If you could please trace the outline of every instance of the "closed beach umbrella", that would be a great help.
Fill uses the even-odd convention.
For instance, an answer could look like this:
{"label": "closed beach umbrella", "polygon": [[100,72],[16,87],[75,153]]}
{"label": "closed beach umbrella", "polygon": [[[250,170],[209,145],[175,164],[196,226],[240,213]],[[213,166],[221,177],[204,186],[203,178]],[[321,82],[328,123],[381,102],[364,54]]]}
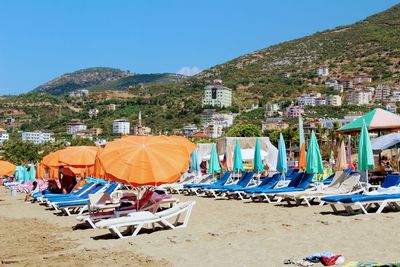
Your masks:
{"label": "closed beach umbrella", "polygon": [[23,181],[26,182],[30,180],[30,175],[27,168],[25,166],[21,167],[23,168]]}
{"label": "closed beach umbrella", "polygon": [[36,178],[36,169],[34,164],[30,164],[29,175],[29,180],[35,180]]}
{"label": "closed beach umbrella", "polygon": [[106,178],[112,180],[128,183],[134,186],[151,185],[157,185],[176,182],[180,177],[182,173],[182,169],[187,166],[190,159],[187,155],[187,152],[182,149],[182,146],[177,146],[175,142],[168,138],[161,136],[130,136],[115,141],[109,142],[98,156],[105,173]]}
{"label": "closed beach umbrella", "polygon": [[347,168],[346,153],[346,151],[344,141],[342,141],[340,146],[338,149],[338,154],[336,162],[335,169],[339,171],[339,170],[343,170]]}
{"label": "closed beach umbrella", "polygon": [[239,140],[236,140],[236,142],[234,154],[234,158],[233,171],[236,172],[241,172],[244,170],[242,156],[241,151],[240,144]]}
{"label": "closed beach umbrella", "polygon": [[200,170],[200,163],[198,151],[196,148],[192,153],[191,158],[191,168],[192,172],[198,172],[196,173],[200,172],[201,168]]}
{"label": "closed beach umbrella", "polygon": [[209,174],[213,174],[220,173],[221,169],[219,162],[218,156],[215,143],[214,145],[213,143],[212,147],[211,152],[209,165],[207,170]]}
{"label": "closed beach umbrella", "polygon": [[12,175],[15,171],[16,170],[16,166],[13,164],[7,161],[0,160],[0,177],[4,176],[8,176]]}
{"label": "closed beach umbrella", "polygon": [[284,140],[282,133],[280,133],[280,137],[278,145],[278,157],[277,166],[277,170],[282,173],[286,173],[287,171],[287,161],[286,148]]}
{"label": "closed beach umbrella", "polygon": [[306,158],[307,163],[306,172],[311,174],[312,173],[324,173],[322,160],[321,156],[318,143],[314,131],[312,131],[312,132],[309,143],[307,154],[307,160]]}
{"label": "closed beach umbrella", "polygon": [[299,142],[300,140],[299,148],[300,146],[298,165],[299,169],[304,170],[306,169],[306,146],[304,134],[303,121],[301,116],[299,116]]}
{"label": "closed beach umbrella", "polygon": [[259,138],[256,138],[256,140],[254,152],[254,169],[253,167],[254,172],[259,173],[263,172],[264,168],[262,160],[261,155],[260,141]]}
{"label": "closed beach umbrella", "polygon": [[367,175],[367,183],[368,181],[368,171],[369,169],[373,169],[375,167],[373,153],[371,143],[369,137],[368,130],[365,123],[363,123],[363,124],[359,138],[358,151],[358,169],[362,171],[366,171]]}

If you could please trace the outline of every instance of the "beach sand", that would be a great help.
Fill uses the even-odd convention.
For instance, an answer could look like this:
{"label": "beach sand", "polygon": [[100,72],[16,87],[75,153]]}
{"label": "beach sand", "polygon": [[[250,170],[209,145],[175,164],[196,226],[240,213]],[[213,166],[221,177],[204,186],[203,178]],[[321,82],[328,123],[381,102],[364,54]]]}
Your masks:
{"label": "beach sand", "polygon": [[9,191],[0,187],[0,260],[3,265],[17,266],[175,266],[284,266],[283,261],[289,258],[300,259],[313,252],[330,251],[344,255],[347,261],[353,260],[391,262],[400,259],[398,248],[400,244],[400,212],[390,212],[379,215],[366,215],[340,216],[332,214],[329,206],[297,207],[232,200],[218,200],[195,197],[176,196],[182,201],[197,200],[188,227],[183,229],[171,230],[144,231],[134,238],[116,239],[105,229],[90,229],[79,223],[74,217],[60,216],[42,206],[23,203],[23,194],[19,194],[17,198],[12,198]]}

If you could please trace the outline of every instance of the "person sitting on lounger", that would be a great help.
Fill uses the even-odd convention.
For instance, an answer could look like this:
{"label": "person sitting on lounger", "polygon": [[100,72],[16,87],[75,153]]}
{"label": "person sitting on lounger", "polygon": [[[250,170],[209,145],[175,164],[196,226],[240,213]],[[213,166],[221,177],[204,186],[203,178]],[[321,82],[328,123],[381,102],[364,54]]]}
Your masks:
{"label": "person sitting on lounger", "polygon": [[26,194],[24,201],[27,202],[31,200],[32,199],[32,195],[36,193],[39,193],[39,187],[37,181],[34,181],[32,184],[33,187],[30,193]]}
{"label": "person sitting on lounger", "polygon": [[61,194],[62,192],[60,188],[58,186],[55,180],[50,179],[49,181],[48,179],[48,184],[47,189],[42,192],[44,194]]}

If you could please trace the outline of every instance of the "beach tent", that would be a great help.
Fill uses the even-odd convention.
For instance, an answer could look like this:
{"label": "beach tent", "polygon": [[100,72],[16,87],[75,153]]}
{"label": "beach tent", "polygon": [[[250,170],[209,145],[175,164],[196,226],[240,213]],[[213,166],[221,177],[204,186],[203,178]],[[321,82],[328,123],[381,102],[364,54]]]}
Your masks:
{"label": "beach tent", "polygon": [[393,131],[400,130],[400,116],[388,111],[378,108],[377,108],[364,115],[357,119],[343,126],[337,130],[340,133],[346,134],[359,133],[364,122],[369,132],[378,132],[378,133],[386,131]]}
{"label": "beach tent", "polygon": [[[263,163],[268,166],[270,171],[276,170],[276,167],[278,155],[278,150],[270,141],[268,137],[224,137],[217,139],[216,143],[218,154],[226,157],[226,163],[228,170],[233,171],[233,156],[236,143],[236,140],[239,140],[242,154],[242,159],[246,161],[250,161],[254,159],[254,150],[256,143],[257,138],[260,143],[260,152],[262,159]],[[249,148],[248,152],[245,151]]]}
{"label": "beach tent", "polygon": [[8,176],[12,175],[15,171],[16,170],[16,166],[8,161],[0,160],[0,177],[7,176]]}
{"label": "beach tent", "polygon": [[180,178],[184,166],[187,166],[190,159],[182,146],[177,145],[175,141],[170,138],[165,138],[165,136],[130,136],[107,143],[103,150],[98,156],[100,163],[104,170],[106,179],[128,183],[134,186],[151,185],[157,185],[176,182]]}
{"label": "beach tent", "polygon": [[395,148],[400,148],[400,133],[392,133],[390,134],[384,135],[379,137],[375,139],[371,142],[372,149],[375,154],[380,154],[383,150]]}

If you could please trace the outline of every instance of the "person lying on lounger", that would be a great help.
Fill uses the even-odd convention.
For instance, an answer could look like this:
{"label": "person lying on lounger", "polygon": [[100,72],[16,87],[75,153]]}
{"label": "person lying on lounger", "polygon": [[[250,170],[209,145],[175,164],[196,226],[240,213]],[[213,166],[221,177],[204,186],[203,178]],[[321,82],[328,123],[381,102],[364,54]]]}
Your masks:
{"label": "person lying on lounger", "polygon": [[26,194],[24,201],[27,202],[31,200],[32,198],[32,194],[38,193],[39,191],[39,187],[37,181],[34,181],[32,185],[33,187],[30,193]]}

